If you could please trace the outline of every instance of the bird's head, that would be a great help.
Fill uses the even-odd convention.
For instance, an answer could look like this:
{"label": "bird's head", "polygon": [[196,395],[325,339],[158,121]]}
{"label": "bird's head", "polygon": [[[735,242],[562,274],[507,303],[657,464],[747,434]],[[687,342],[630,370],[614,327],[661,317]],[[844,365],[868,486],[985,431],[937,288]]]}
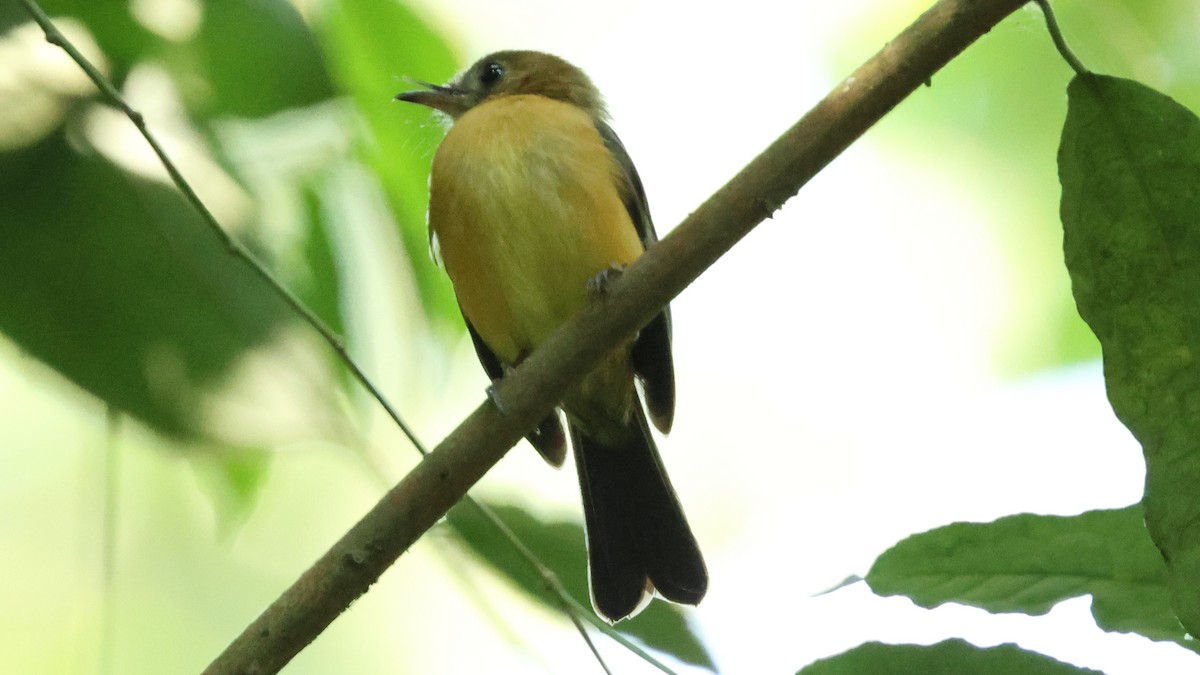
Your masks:
{"label": "bird's head", "polygon": [[603,101],[597,89],[583,71],[557,56],[535,51],[500,51],[482,58],[445,85],[438,85],[420,82],[426,89],[404,92],[397,95],[396,99],[430,107],[456,119],[472,108],[487,101],[510,95],[538,95],[568,103],[583,109],[597,119],[606,117]]}

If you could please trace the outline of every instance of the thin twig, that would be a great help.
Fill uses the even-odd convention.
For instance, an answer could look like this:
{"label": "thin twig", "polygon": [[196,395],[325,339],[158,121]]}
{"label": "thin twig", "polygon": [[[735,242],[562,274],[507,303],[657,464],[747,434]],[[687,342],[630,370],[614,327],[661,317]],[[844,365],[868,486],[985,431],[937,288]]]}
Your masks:
{"label": "thin twig", "polygon": [[[423,456],[429,453],[415,433],[350,355],[343,340],[306,306],[242,245],[223,229],[170,158],[146,124],[143,115],[132,107],[114,86],[62,33],[35,0],[21,0],[27,10],[42,29],[48,42],[61,48],[80,66],[109,102],[118,108],[131,120],[155,153],[173,182],[211,230],[221,241],[231,255],[240,260],[267,284],[276,294],[326,341],[355,378],[379,404],[406,436],[415,450]],[[567,593],[553,572],[544,566],[500,519],[490,508],[467,495],[465,499],[476,506],[493,524],[498,524],[503,537],[545,578],[554,580],[547,587],[557,595],[560,604],[604,669],[608,671],[580,620],[580,616],[591,617]],[[662,665],[615,631],[607,631],[611,637],[661,669]]]}
{"label": "thin twig", "polygon": [[941,0],[853,74],[656,245],[651,247],[612,285],[602,302],[593,303],[560,328],[515,370],[497,383],[495,393],[505,404],[504,414],[486,400],[217,657],[205,673],[277,673],[360,595],[526,433],[614,346],[646,324],[675,296],[883,116],[963,50],[1027,0]]}
{"label": "thin twig", "polygon": [[1091,73],[1075,55],[1066,43],[1055,15],[1048,0],[1035,0],[1043,12],[1047,25],[1048,30],[1057,49],[1063,58],[1078,75],[1087,75]]}

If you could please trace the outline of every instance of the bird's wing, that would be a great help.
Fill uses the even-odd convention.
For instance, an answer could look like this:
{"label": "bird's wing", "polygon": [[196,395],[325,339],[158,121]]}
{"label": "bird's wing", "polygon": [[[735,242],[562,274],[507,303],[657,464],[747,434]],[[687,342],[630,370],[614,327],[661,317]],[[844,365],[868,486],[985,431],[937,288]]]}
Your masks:
{"label": "bird's wing", "polygon": [[464,314],[464,322],[465,322],[478,358],[489,379],[495,381],[501,378],[504,373],[503,366],[494,352],[490,349]]}
{"label": "bird's wing", "polygon": [[[560,468],[566,459],[566,437],[561,421],[556,410],[552,410],[526,438],[549,464]],[[483,340],[471,323],[463,316],[478,358],[488,377],[494,382],[502,378],[505,372],[502,364],[499,359]]]}
{"label": "bird's wing", "polygon": [[[671,323],[669,307],[664,307],[663,311],[648,323],[640,332],[633,348],[632,359],[635,373],[642,382],[648,410],[655,426],[663,433],[669,432],[673,419],[675,403],[675,388],[671,339]],[[625,206],[644,246],[648,248],[658,241],[651,217],[644,188],[630,156],[616,133],[604,121],[596,120],[596,126],[606,146],[612,154],[620,171],[618,188]]]}

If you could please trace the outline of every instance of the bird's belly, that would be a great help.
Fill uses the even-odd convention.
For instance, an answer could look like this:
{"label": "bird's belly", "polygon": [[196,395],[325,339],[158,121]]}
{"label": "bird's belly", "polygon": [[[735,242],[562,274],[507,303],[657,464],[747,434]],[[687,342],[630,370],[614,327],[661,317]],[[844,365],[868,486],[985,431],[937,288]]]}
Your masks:
{"label": "bird's belly", "polygon": [[429,221],[464,314],[503,363],[514,364],[539,345],[558,325],[582,309],[587,300],[589,280],[610,267],[627,265],[639,256],[643,248],[615,185],[613,160],[588,115],[571,107],[548,99],[519,101],[528,97],[510,97],[519,100],[491,102],[472,111],[455,123],[434,160]]}
{"label": "bird's belly", "polygon": [[557,233],[553,231],[557,224],[538,222],[536,229],[527,224],[522,228],[494,227],[486,235],[474,237],[470,245],[461,249],[441,241],[444,260],[453,282],[464,314],[484,340],[505,363],[514,364],[546,339],[554,329],[585,306],[588,280],[606,267],[619,261],[607,261],[588,248],[587,242],[562,228]]}

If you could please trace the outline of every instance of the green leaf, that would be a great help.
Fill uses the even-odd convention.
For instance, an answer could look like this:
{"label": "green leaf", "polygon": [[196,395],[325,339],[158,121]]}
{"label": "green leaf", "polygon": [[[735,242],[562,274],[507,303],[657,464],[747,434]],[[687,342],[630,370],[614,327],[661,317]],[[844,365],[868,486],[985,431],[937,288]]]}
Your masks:
{"label": "green leaf", "polygon": [[432,155],[443,134],[428,110],[394,101],[394,94],[414,86],[408,77],[437,82],[447,80],[458,65],[444,39],[409,9],[394,0],[332,0],[318,18],[317,31],[327,51],[330,66],[339,85],[351,94],[370,131],[361,148],[363,159],[381,179],[407,251],[426,312],[437,328],[462,332],[463,326],[449,280],[430,260],[426,217],[429,172]]}
{"label": "green leaf", "polygon": [[798,675],[910,675],[918,673],[926,675],[1101,675],[1097,671],[1066,664],[1044,655],[1024,650],[1010,643],[988,648],[980,648],[961,640],[948,640],[932,645],[891,645],[874,642],[861,645],[842,654],[818,661],[798,671]]}
{"label": "green leaf", "polygon": [[1141,443],[1147,464],[1145,512],[1147,528],[1168,564],[1173,607],[1191,634],[1200,634],[1200,367],[1196,362],[1200,352],[1200,121],[1193,113],[1163,95],[1131,81],[1099,76],[1078,76],[1069,87],[1069,109],[1059,153],[1065,255],[1079,312],[1101,341],[1108,396],[1116,414]]}
{"label": "green leaf", "polygon": [[1143,524],[1140,504],[1117,510],[1097,510],[1070,517],[1022,514],[1006,517],[990,523],[956,523],[907,538],[879,556],[866,578],[872,590],[881,595],[905,595],[924,608],[952,602],[975,606],[991,612],[1020,612],[1033,615],[1044,614],[1060,601],[1085,594],[1093,595],[1092,613],[1100,627],[1108,631],[1135,632],[1157,640],[1184,642],[1184,632],[1170,609],[1166,569]]}
{"label": "green leaf", "polygon": [[0,33],[5,32],[18,25],[31,20],[30,16],[23,6],[15,2],[6,3],[0,4]]}
{"label": "green leaf", "polygon": [[92,155],[80,155],[59,132],[35,145],[0,156],[0,286],[0,329],[31,355],[47,363],[71,381],[114,406],[172,435],[203,436],[199,405],[245,350],[265,342],[284,319],[284,307],[263,284],[226,250],[173,189],[132,176]]}
{"label": "green leaf", "polygon": [[[591,607],[586,576],[587,565],[584,529],[574,522],[539,520],[520,508],[512,506],[488,505],[543,564],[555,574],[571,596],[584,607]],[[468,548],[502,575],[533,598],[559,611],[560,605],[552,599],[538,574],[489,521],[471,503],[461,503],[448,513],[448,522]],[[673,656],[684,662],[715,670],[714,662],[701,641],[690,629],[680,607],[656,599],[634,618],[620,622],[615,629],[624,634],[638,639],[648,646]],[[601,629],[611,629],[605,624],[601,624]]]}
{"label": "green leaf", "polygon": [[269,473],[272,455],[268,451],[252,449],[234,449],[222,447],[191,448],[194,452],[189,454],[199,484],[208,496],[215,512],[218,536],[227,538],[245,523],[256,505]]}
{"label": "green leaf", "polygon": [[306,230],[303,242],[303,268],[297,272],[303,276],[291,282],[298,298],[312,311],[337,335],[344,335],[342,299],[342,281],[337,268],[337,262],[333,244],[333,233],[321,203],[322,199],[318,189],[311,183],[300,187],[306,218]]}
{"label": "green leaf", "polygon": [[194,39],[176,48],[168,44],[163,51],[192,111],[202,116],[225,115],[259,117],[289,108],[308,105],[331,97],[335,93],[315,38],[291,2],[284,0],[209,0],[202,4],[203,22]]}

